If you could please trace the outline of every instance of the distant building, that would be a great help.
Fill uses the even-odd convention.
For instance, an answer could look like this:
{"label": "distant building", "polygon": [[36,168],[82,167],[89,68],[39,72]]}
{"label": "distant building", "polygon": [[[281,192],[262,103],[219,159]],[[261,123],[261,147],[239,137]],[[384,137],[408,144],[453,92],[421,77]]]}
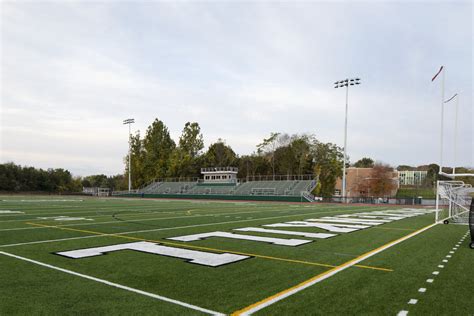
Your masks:
{"label": "distant building", "polygon": [[398,171],[398,177],[400,185],[415,186],[419,186],[423,184],[427,176],[428,171],[410,171],[406,170],[408,171]]}
{"label": "distant building", "polygon": [[[346,169],[346,195],[348,198],[357,197],[374,197],[373,189],[374,183],[378,180],[374,175],[374,168],[359,168],[351,167]],[[391,182],[391,189],[385,195],[385,197],[392,197],[396,195],[399,186],[398,181],[398,173],[395,171],[390,171],[386,176]],[[334,196],[341,196],[342,192],[342,179],[338,178],[336,182],[335,191]]]}
{"label": "distant building", "polygon": [[213,167],[209,168],[201,168],[201,173],[203,176],[203,183],[237,183],[237,178],[238,168],[234,167]]}

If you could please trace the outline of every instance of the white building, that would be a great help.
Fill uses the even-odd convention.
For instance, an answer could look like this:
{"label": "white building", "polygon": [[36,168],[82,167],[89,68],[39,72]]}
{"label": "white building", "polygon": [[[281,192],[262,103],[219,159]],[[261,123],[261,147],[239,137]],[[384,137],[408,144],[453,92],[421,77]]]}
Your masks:
{"label": "white building", "polygon": [[211,168],[201,168],[201,174],[203,174],[204,183],[237,183],[237,178],[238,168],[234,167],[213,167]]}
{"label": "white building", "polygon": [[398,171],[398,177],[400,186],[401,185],[405,185],[418,186],[422,185],[427,176],[427,171]]}

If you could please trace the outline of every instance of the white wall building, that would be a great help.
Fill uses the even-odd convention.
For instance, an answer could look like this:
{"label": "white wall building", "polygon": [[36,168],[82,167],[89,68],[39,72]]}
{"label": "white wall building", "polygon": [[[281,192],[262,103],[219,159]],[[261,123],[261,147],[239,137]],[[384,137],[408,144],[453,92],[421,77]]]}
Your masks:
{"label": "white wall building", "polygon": [[427,176],[427,171],[410,171],[406,170],[408,171],[398,171],[398,177],[400,186],[401,185],[407,185],[418,186],[422,185]]}
{"label": "white wall building", "polygon": [[201,168],[201,174],[203,174],[204,183],[237,183],[237,178],[238,168],[234,167],[213,167],[211,168]]}

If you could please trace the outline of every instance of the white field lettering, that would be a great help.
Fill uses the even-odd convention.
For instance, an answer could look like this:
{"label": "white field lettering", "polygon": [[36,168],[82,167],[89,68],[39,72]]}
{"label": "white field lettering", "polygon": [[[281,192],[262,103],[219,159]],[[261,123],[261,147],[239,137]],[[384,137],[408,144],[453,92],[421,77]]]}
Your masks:
{"label": "white field lettering", "polygon": [[24,212],[20,211],[4,210],[0,210],[0,214],[24,214]]}
{"label": "white field lettering", "polygon": [[146,253],[159,255],[183,259],[190,263],[212,267],[216,267],[240,261],[251,257],[228,253],[223,253],[219,254],[207,252],[178,248],[160,245],[157,243],[143,241],[141,242],[135,242],[98,247],[75,250],[70,251],[58,252],[55,254],[66,257],[76,259],[99,256],[112,252],[124,250],[132,250]]}
{"label": "white field lettering", "polygon": [[244,235],[231,233],[227,232],[215,231],[215,232],[196,234],[184,236],[168,238],[167,239],[186,242],[190,241],[194,241],[206,239],[212,237],[220,237],[227,238],[244,240],[248,240],[267,243],[278,245],[291,246],[297,246],[308,243],[312,242],[311,240],[291,239],[286,239],[269,237],[265,237],[249,235]]}
{"label": "white field lettering", "polygon": [[[298,227],[322,229],[332,233],[317,233],[286,230],[271,229],[255,227],[236,228],[235,231],[264,233],[272,234],[302,236],[307,238],[316,239],[325,239],[337,236],[338,235],[333,233],[349,233],[407,218],[431,213],[435,210],[413,209],[402,209],[398,210],[393,210],[353,213],[334,216],[329,217],[313,218],[300,221],[293,221],[261,225],[265,227],[280,228],[294,228]],[[292,247],[302,245],[313,241],[314,240],[287,239],[237,234],[219,231],[204,233],[172,237],[166,239],[189,242],[215,237],[238,239],[269,243],[277,245],[291,246]]]}
{"label": "white field lettering", "polygon": [[[413,214],[406,211],[388,210],[390,211],[382,211],[358,213],[367,216],[376,213],[378,220],[353,217],[358,214],[352,214],[350,218],[345,215],[309,219],[302,221],[294,221],[261,225],[267,227],[301,227],[322,229],[333,233],[308,232],[252,227],[236,228],[235,231],[283,235],[301,236],[309,239],[280,238],[259,236],[247,234],[239,234],[228,232],[218,231],[166,238],[172,240],[186,242],[196,241],[214,237],[235,239],[267,243],[275,245],[294,247],[310,243],[317,239],[326,239],[335,237],[340,233],[349,233],[413,216]],[[159,255],[183,259],[187,262],[213,267],[234,263],[252,257],[228,253],[218,254],[166,246],[155,243],[143,241],[90,248],[59,252],[55,254],[75,259],[98,256],[111,252],[122,250],[132,250]],[[418,211],[418,209],[415,216],[432,213],[433,210]]]}
{"label": "white field lettering", "polygon": [[345,224],[333,223],[335,224],[329,223],[319,223],[307,221],[292,221],[288,222],[262,225],[268,227],[299,227],[318,228],[326,230],[332,232],[347,233],[356,231],[362,229],[368,228],[370,226],[356,225]]}
{"label": "white field lettering", "polygon": [[45,220],[64,221],[79,221],[84,220],[89,221],[93,221],[93,219],[81,217],[60,216],[59,216],[56,216],[52,217],[37,217],[37,219]]}

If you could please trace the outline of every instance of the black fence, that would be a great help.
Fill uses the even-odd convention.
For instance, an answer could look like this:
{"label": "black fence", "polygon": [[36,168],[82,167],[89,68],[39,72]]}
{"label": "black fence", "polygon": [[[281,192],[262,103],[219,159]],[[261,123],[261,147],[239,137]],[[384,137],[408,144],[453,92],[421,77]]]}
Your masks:
{"label": "black fence", "polygon": [[402,205],[414,205],[435,206],[436,200],[434,199],[412,198],[403,198],[381,197],[332,197],[330,198],[323,198],[319,201],[330,203],[346,203],[351,204],[349,203],[370,204],[379,204]]}

